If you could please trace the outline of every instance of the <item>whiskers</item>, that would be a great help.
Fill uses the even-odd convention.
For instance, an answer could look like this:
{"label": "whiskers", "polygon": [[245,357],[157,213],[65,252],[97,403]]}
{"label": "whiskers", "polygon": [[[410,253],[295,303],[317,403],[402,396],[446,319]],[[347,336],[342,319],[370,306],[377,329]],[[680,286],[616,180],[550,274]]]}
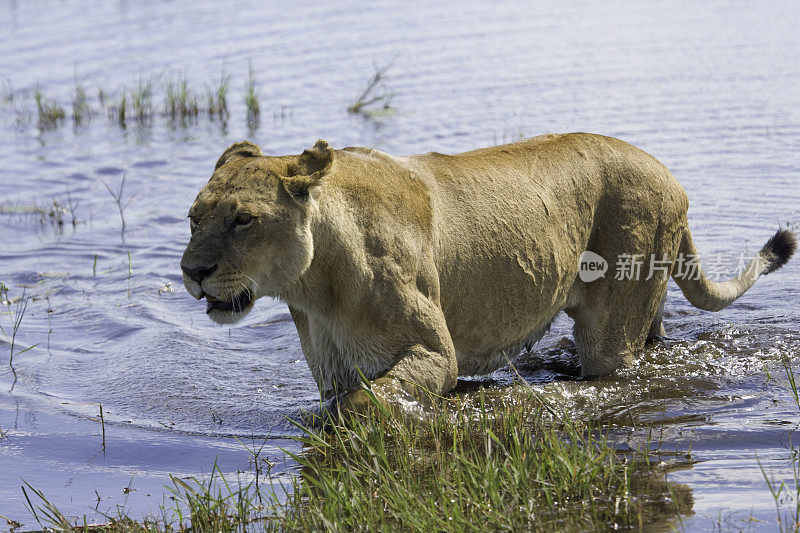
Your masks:
{"label": "whiskers", "polygon": [[[242,276],[246,278],[250,281],[250,287],[245,286],[246,290],[247,290],[252,294],[258,291],[259,285],[257,281],[256,281],[251,277],[244,273],[242,273]],[[241,284],[244,285],[244,283],[240,281]]]}
{"label": "whiskers", "polygon": [[236,312],[242,312],[246,306],[243,301],[248,303],[255,297],[255,291],[258,287],[258,283],[252,278],[246,274],[241,273],[242,276],[249,280],[251,285],[248,285],[239,279],[236,283],[243,288],[243,291],[236,295],[233,294],[233,289],[229,290],[233,309]]}
{"label": "whiskers", "polygon": [[243,309],[241,301],[241,293],[235,293],[233,289],[229,289],[228,294],[230,301],[230,310],[236,313],[242,313]]}

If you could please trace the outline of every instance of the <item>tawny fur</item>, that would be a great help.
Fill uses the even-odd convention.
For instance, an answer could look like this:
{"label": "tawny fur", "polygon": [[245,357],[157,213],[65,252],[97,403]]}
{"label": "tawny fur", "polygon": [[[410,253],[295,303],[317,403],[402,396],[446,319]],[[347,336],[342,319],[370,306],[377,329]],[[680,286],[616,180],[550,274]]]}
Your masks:
{"label": "tawny fur", "polygon": [[[324,396],[359,388],[359,371],[372,381],[378,396],[396,391],[417,393],[416,385],[438,395],[452,390],[458,376],[490,373],[543,334],[553,317],[564,309],[575,321],[574,334],[584,376],[607,374],[627,364],[647,340],[662,333],[661,316],[668,275],[647,276],[646,263],[638,280],[615,280],[614,267],[620,254],[637,254],[667,260],[669,273],[678,253],[695,253],[687,223],[687,197],[681,186],[658,160],[634,147],[614,138],[581,133],[545,136],[455,155],[425,154],[397,158],[368,148],[333,150],[322,140],[299,156],[267,157],[252,143],[236,143],[223,154],[209,183],[201,190],[190,212],[195,230],[182,260],[184,269],[217,268],[199,283],[185,274],[186,287],[196,298],[232,299],[245,288],[256,297],[271,295],[288,303],[310,369]],[[675,278],[693,305],[718,310],[738,298],[756,279],[786,257],[788,233],[769,251],[766,246],[744,274],[726,284],[711,283],[702,273],[698,280]],[[605,277],[585,284],[578,278],[579,256],[588,249],[607,259],[611,268]],[[253,307],[251,303],[243,310],[209,312],[212,320],[235,322]],[[242,213],[256,217],[248,227],[236,222]]]}

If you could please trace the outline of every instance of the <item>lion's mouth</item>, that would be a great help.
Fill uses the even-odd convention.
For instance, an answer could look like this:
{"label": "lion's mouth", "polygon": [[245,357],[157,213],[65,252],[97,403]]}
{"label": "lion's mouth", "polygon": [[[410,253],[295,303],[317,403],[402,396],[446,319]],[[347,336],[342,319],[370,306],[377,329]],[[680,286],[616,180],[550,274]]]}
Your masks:
{"label": "lion's mouth", "polygon": [[205,295],[207,302],[207,308],[206,313],[209,314],[214,310],[240,312],[245,311],[253,301],[253,295],[250,290],[246,290],[233,298],[229,301],[219,300],[207,294]]}

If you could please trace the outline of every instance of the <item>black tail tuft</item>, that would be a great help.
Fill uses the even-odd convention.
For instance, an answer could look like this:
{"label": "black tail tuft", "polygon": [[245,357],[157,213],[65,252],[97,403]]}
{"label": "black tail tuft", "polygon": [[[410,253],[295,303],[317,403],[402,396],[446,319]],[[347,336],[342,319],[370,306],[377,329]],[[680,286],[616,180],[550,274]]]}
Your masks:
{"label": "black tail tuft", "polygon": [[796,250],[797,244],[794,234],[790,231],[785,229],[779,229],[773,237],[771,237],[761,250],[761,254],[768,262],[761,274],[768,274],[773,272],[781,267],[788,262]]}

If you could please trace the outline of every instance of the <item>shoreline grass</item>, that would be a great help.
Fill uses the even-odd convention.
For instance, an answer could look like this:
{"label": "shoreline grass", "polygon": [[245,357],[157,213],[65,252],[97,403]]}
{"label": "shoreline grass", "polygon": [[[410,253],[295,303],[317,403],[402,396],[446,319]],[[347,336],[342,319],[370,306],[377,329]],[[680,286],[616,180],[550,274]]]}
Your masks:
{"label": "shoreline grass", "polygon": [[286,453],[299,466],[289,488],[258,482],[258,448],[247,449],[256,464],[255,479],[247,484],[231,485],[215,463],[210,480],[170,478],[174,503],[160,507],[159,516],[136,521],[126,515],[108,516],[108,523],[88,525],[85,518],[67,518],[41,492],[28,485],[29,509],[46,526],[92,531],[167,531],[190,530],[239,531],[252,528],[269,531],[337,530],[342,531],[400,530],[404,531],[537,530],[640,528],[685,511],[692,505],[689,490],[675,490],[658,476],[646,449],[624,453],[614,450],[600,429],[589,423],[557,416],[532,393],[523,393],[514,401],[490,405],[482,393],[467,400],[450,400],[454,407],[437,409],[422,419],[409,419],[397,414],[352,417],[345,424],[312,418],[313,427],[301,426],[302,436],[293,439],[303,447],[302,453]]}

